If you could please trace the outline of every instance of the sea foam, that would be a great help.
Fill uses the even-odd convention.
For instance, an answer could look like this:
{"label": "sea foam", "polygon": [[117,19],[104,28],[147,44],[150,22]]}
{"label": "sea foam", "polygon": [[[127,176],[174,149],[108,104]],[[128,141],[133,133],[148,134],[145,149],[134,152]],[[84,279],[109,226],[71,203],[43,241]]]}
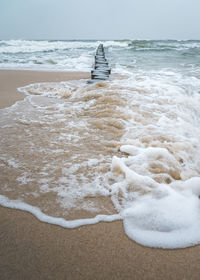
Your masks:
{"label": "sea foam", "polygon": [[100,222],[110,222],[118,220],[121,220],[121,216],[119,214],[111,215],[97,215],[96,217],[88,219],[80,219],[68,221],[62,218],[58,218],[50,216],[45,214],[38,208],[25,203],[18,200],[9,200],[7,197],[0,195],[0,205],[8,208],[22,210],[28,212],[32,214],[41,221],[44,222],[51,224],[57,225],[66,228],[74,228],[86,225],[96,224]]}
{"label": "sea foam", "polygon": [[[1,177],[1,188],[0,205],[30,212],[42,221],[70,228],[106,221],[122,220],[126,234],[133,240],[145,246],[164,248],[182,248],[200,243],[200,207],[199,203],[200,187],[200,133],[199,124],[200,90],[199,69],[195,52],[200,42],[141,41],[137,42],[123,41],[119,42],[107,41],[107,50],[110,55],[111,63],[116,73],[109,81],[88,85],[85,80],[59,83],[48,83],[32,84],[20,89],[27,97],[9,108],[0,110],[1,153],[0,157]],[[61,67],[76,65],[77,69],[91,67],[91,60],[96,42],[4,42],[1,48],[10,47],[10,59],[16,48],[21,50],[23,55],[15,53],[19,59],[30,57],[31,51],[39,52],[47,51],[42,58],[58,59],[58,64],[63,62],[62,52],[66,48],[72,52]],[[29,54],[23,53],[23,44],[27,45],[24,50],[30,50]],[[56,46],[60,47],[59,51],[54,50]],[[148,47],[148,52],[143,50]]]}

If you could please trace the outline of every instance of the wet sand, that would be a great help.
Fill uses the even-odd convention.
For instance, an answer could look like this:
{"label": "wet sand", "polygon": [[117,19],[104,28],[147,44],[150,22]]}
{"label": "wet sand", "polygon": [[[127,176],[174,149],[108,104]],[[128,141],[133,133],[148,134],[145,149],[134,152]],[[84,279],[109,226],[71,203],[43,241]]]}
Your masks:
{"label": "wet sand", "polygon": [[[147,248],[139,245],[132,241],[125,235],[122,222],[102,223],[95,225],[81,227],[77,229],[70,230],[38,221],[33,215],[22,211],[0,207],[0,279],[7,279],[97,279],[182,279],[199,279],[200,275],[200,246],[178,250],[164,250]],[[18,100],[24,98],[23,94],[17,93],[16,88],[30,83],[46,81],[61,81],[69,79],[87,78],[90,75],[86,73],[72,73],[24,71],[6,71],[2,70],[0,73],[0,102],[1,108],[9,106]]]}
{"label": "wet sand", "polygon": [[20,100],[24,99],[25,95],[17,91],[17,88],[20,87],[33,83],[48,82],[59,82],[63,81],[70,80],[85,78],[89,78],[90,74],[83,72],[51,72],[35,71],[13,70],[0,70],[0,108],[4,108],[10,106],[17,101]]}

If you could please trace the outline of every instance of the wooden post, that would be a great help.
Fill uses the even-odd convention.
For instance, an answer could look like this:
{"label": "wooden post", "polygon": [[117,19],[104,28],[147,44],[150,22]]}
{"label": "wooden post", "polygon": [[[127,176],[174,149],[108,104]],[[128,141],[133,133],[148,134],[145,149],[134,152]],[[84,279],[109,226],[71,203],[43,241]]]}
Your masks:
{"label": "wooden post", "polygon": [[105,54],[103,44],[100,44],[97,49],[96,51],[95,58],[94,68],[95,69],[91,70],[91,81],[90,79],[89,83],[92,83],[96,81],[106,80],[108,79],[110,74],[111,74],[111,70],[109,66],[108,62],[105,57]]}

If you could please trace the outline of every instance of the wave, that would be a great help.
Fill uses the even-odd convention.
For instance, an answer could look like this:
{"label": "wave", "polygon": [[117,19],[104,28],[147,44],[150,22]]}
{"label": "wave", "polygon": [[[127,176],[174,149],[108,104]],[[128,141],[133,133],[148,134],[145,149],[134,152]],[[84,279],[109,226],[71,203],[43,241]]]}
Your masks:
{"label": "wave", "polygon": [[146,40],[118,40],[96,41],[39,41],[17,40],[10,40],[6,41],[0,41],[0,68],[7,69],[25,69],[67,71],[90,71],[92,67],[95,51],[99,43],[103,43],[105,47],[106,55],[115,73],[122,68],[131,68],[131,67],[139,69],[145,67],[164,67],[164,64],[173,68],[179,67],[179,61],[183,66],[182,59],[186,60],[184,64],[187,69],[187,65],[195,63],[195,60],[198,55],[200,47],[200,41],[184,41],[168,40],[164,41]]}
{"label": "wave", "polygon": [[[1,178],[2,194],[0,201],[3,206],[17,208],[31,212],[43,221],[58,224],[65,227],[79,226],[85,224],[122,219],[126,234],[132,239],[145,246],[167,248],[181,248],[199,244],[200,214],[199,210],[200,180],[200,130],[199,126],[200,118],[199,110],[200,102],[200,79],[171,71],[156,70],[146,71],[144,69],[135,73],[130,72],[123,76],[116,76],[109,81],[88,85],[85,80],[56,83],[44,83],[28,85],[20,90],[27,94],[26,99],[9,108],[1,111],[0,126],[3,136],[0,141],[2,154],[0,158],[3,175],[9,174],[9,184]],[[83,220],[84,215],[87,219]]]}
{"label": "wave", "polygon": [[179,51],[191,49],[195,48],[199,49],[200,47],[200,41],[196,40],[197,41],[186,40],[188,41],[167,40],[134,40],[130,42],[129,41],[128,47],[134,49],[134,50],[153,51],[163,51],[174,50]]}
{"label": "wave", "polygon": [[47,52],[60,50],[79,49],[92,48],[96,48],[99,44],[99,43],[103,42],[105,47],[114,47],[118,46],[120,47],[124,47],[128,46],[128,42],[120,41],[38,41],[18,40],[9,40],[5,41],[0,41],[0,53],[27,53],[42,52],[46,51]]}

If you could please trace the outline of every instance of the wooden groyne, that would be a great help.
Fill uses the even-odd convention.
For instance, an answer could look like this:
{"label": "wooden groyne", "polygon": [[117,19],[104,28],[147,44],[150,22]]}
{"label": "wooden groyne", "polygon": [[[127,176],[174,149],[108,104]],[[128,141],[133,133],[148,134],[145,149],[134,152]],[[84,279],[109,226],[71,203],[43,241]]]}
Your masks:
{"label": "wooden groyne", "polygon": [[107,59],[105,58],[105,54],[103,44],[100,44],[97,49],[95,56],[95,59],[94,68],[91,72],[91,79],[89,82],[91,83],[99,81],[103,81],[108,79],[110,74],[111,74],[111,70],[108,63]]}

